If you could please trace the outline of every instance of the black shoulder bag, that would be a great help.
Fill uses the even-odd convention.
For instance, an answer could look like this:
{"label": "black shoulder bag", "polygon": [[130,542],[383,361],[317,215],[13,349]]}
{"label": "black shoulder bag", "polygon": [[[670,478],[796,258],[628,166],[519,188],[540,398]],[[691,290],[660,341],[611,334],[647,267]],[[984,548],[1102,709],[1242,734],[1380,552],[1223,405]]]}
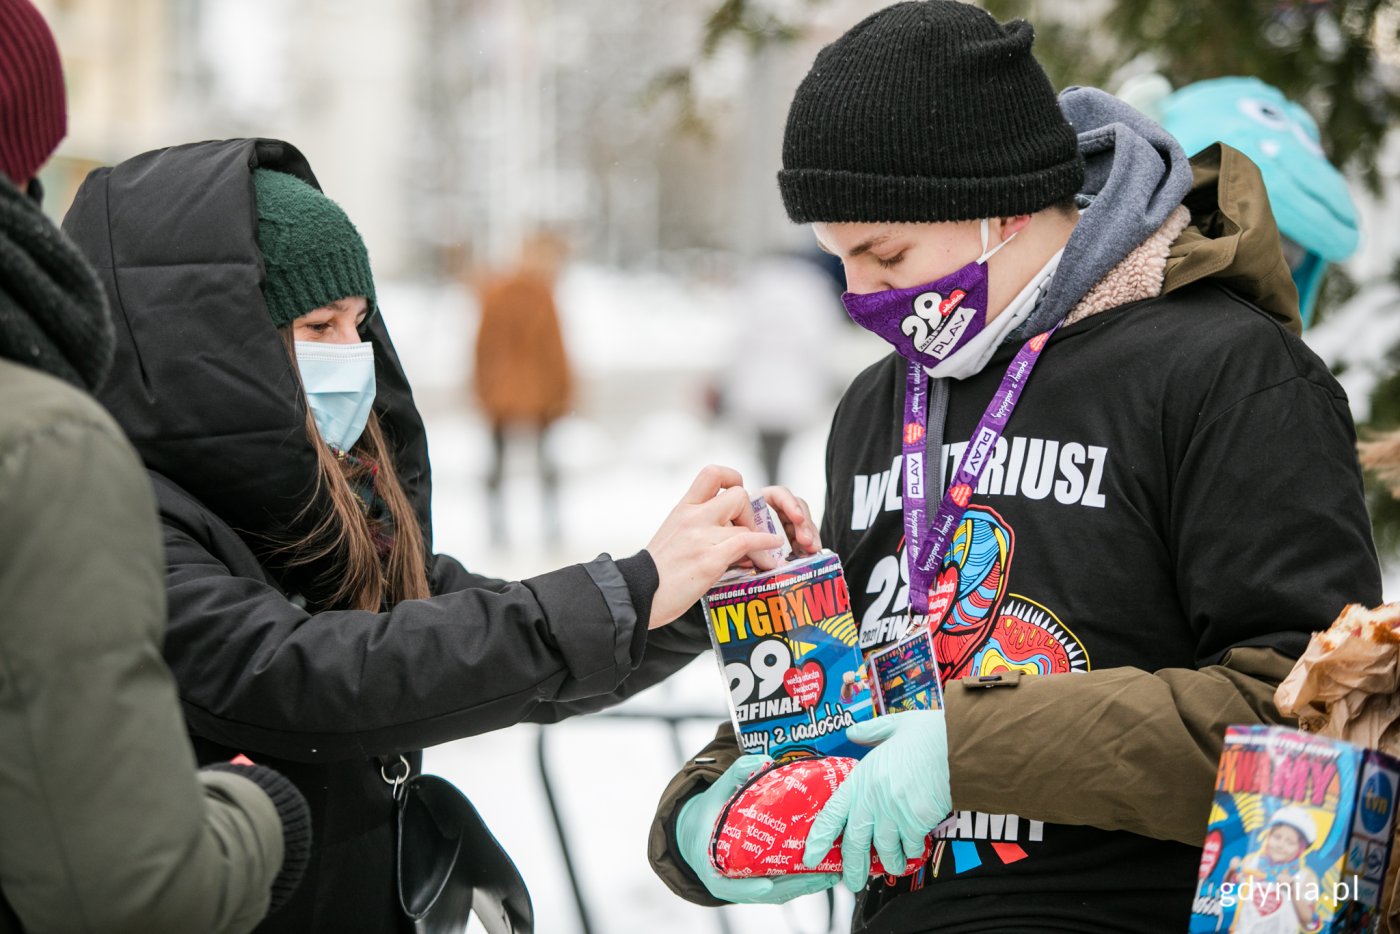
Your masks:
{"label": "black shoulder bag", "polygon": [[436,775],[411,775],[408,759],[402,756],[396,760],[380,758],[381,776],[393,787],[397,808],[397,885],[401,908],[422,934],[462,934],[474,910],[488,934],[533,934],[533,909],[527,888],[513,862],[483,822],[473,805],[452,783]]}

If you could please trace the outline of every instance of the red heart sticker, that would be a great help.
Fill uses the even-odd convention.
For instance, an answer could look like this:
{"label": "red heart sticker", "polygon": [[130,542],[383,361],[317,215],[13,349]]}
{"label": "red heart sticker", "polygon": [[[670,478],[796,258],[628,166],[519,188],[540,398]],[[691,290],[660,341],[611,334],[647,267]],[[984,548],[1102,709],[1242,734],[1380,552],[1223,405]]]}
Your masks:
{"label": "red heart sticker", "polygon": [[951,488],[950,495],[954,502],[961,508],[966,508],[972,496],[972,490],[969,484],[959,484]]}
{"label": "red heart sticker", "polygon": [[955,289],[948,297],[940,303],[939,308],[940,315],[946,318],[961,302],[967,293],[963,290],[959,289]]}
{"label": "red heart sticker", "polygon": [[956,596],[958,580],[958,570],[956,566],[950,566],[940,573],[935,584],[930,590],[928,604],[928,611],[929,619],[935,622],[942,619],[948,608]]}
{"label": "red heart sticker", "polygon": [[[711,837],[711,864],[724,876],[734,878],[773,876],[800,873],[839,873],[843,865],[839,839],[819,865],[809,869],[802,861],[807,837],[815,817],[856,764],[854,759],[843,757],[816,757],[793,761],[761,773],[733,796],[718,818]],[[902,876],[919,870],[932,850],[932,836],[926,837],[923,852],[895,872]],[[871,868],[872,874],[888,873],[872,847]]]}
{"label": "red heart sticker", "polygon": [[1222,847],[1222,833],[1218,830],[1212,830],[1207,836],[1204,843],[1198,878],[1203,880],[1207,878],[1217,865]]}
{"label": "red heart sticker", "polygon": [[1049,338],[1049,333],[1045,332],[1038,335],[1030,341],[1030,346],[1033,351],[1038,353],[1042,350]]}
{"label": "red heart sticker", "polygon": [[807,709],[815,707],[822,695],[825,684],[824,670],[817,661],[809,661],[799,669],[795,667],[788,669],[783,678],[784,685],[789,695],[795,699],[802,708]]}
{"label": "red heart sticker", "polygon": [[911,422],[905,424],[904,435],[904,439],[905,443],[910,445],[915,444],[922,440],[925,435],[925,430],[922,426],[915,422]]}
{"label": "red heart sticker", "polygon": [[1278,910],[1282,902],[1282,895],[1278,885],[1254,885],[1253,890],[1253,902],[1259,914],[1267,916]]}

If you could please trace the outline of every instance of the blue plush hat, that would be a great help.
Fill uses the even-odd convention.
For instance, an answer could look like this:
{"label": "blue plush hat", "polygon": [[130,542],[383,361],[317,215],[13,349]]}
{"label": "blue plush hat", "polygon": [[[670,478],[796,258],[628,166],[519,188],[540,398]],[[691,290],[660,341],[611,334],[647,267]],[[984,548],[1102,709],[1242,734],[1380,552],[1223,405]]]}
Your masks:
{"label": "blue plush hat", "polygon": [[1251,77],[1229,77],[1196,82],[1167,95],[1159,104],[1158,120],[1192,155],[1219,140],[1246,154],[1259,167],[1280,232],[1303,248],[1308,255],[1294,269],[1304,326],[1310,321],[1326,263],[1344,260],[1354,252],[1359,242],[1357,211],[1343,176],[1324,156],[1316,123],[1302,107],[1288,100],[1277,88]]}

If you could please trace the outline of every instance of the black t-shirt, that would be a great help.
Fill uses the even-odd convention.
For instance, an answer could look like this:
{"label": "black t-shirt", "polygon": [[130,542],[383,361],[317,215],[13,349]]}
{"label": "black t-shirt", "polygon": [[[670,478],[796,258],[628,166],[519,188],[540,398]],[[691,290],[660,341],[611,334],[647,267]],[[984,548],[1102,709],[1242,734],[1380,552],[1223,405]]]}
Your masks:
{"label": "black t-shirt", "polygon": [[[1202,283],[1164,297],[1127,305],[1062,328],[1047,346],[970,503],[939,579],[953,595],[934,637],[945,680],[1010,668],[1045,674],[1130,666],[1148,671],[1213,664],[1231,646],[1271,646],[1294,656],[1350,602],[1379,602],[1380,587],[1345,395],[1314,353],[1258,310],[1216,286]],[[915,877],[870,886],[857,911],[857,932],[1061,930],[1115,932],[1185,930],[1199,857],[1198,848],[1094,827],[1050,825],[1014,816],[1017,786],[1054,777],[1007,775],[1007,815],[960,813],[958,827],[936,847],[933,862]],[[841,555],[865,648],[899,638],[907,617],[908,581],[901,507],[904,361],[892,355],[857,377],[836,412],[827,454],[828,488],[823,540]],[[1008,346],[977,375],[951,385],[943,455],[944,487],[1017,348]],[[1075,742],[1075,736],[1026,736],[1026,744]],[[1085,749],[1112,767],[1111,748]],[[1173,802],[1148,798],[1143,808],[1171,808]]]}

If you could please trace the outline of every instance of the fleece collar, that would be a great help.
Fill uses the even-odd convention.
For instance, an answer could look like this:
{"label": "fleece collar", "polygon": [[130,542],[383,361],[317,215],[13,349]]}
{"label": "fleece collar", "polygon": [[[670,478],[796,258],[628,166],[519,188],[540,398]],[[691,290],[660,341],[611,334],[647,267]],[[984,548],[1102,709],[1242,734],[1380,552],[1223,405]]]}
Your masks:
{"label": "fleece collar", "polygon": [[1085,294],[1064,319],[1066,324],[1071,324],[1107,310],[1133,302],[1155,297],[1162,293],[1167,260],[1174,242],[1186,228],[1190,220],[1189,210],[1179,204],[1159,228],[1115,266]]}

